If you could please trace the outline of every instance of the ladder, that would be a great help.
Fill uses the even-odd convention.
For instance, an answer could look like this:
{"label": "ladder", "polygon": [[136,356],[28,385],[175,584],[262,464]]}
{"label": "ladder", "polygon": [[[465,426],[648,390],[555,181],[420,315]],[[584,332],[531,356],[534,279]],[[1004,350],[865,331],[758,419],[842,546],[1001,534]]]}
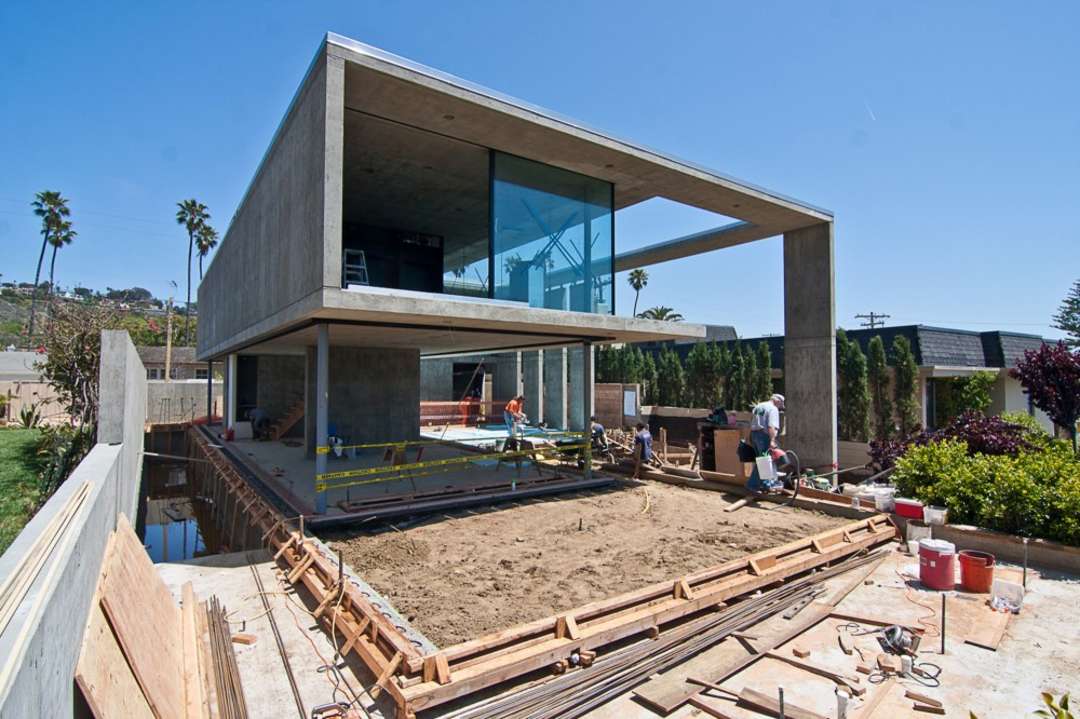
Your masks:
{"label": "ladder", "polygon": [[344,253],[342,271],[342,286],[347,288],[350,284],[369,285],[369,279],[364,250],[345,249]]}

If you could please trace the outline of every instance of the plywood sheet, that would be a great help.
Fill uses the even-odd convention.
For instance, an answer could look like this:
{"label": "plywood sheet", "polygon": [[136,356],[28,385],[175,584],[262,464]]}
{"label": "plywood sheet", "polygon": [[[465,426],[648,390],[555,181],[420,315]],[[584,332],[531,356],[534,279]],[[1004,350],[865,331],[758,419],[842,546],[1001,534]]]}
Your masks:
{"label": "plywood sheet", "polygon": [[135,719],[150,719],[154,716],[128,664],[99,604],[95,602],[91,608],[90,617],[75,675],[76,681],[96,719],[109,719],[116,717]]}
{"label": "plywood sheet", "polygon": [[180,612],[126,518],[121,514],[101,590],[101,605],[118,642],[155,716],[165,719],[181,719],[184,713],[183,652]]}

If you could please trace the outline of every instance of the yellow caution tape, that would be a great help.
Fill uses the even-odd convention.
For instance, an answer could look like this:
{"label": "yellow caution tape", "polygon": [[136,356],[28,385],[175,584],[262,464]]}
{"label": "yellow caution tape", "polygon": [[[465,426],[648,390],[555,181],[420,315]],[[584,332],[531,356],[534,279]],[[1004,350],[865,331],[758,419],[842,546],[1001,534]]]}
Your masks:
{"label": "yellow caution tape", "polygon": [[[403,464],[361,468],[317,474],[315,478],[315,491],[320,492],[333,488],[340,488],[408,478],[416,474],[408,474],[416,470],[424,470],[439,468],[448,471],[456,467],[478,461],[495,460],[509,460],[521,458],[548,458],[544,455],[555,455],[589,449],[589,443],[538,447],[533,449],[470,455]],[[359,478],[361,477],[376,477],[352,482],[334,482],[334,480]]]}
{"label": "yellow caution tape", "polygon": [[[489,438],[480,437],[473,439],[459,439],[451,440],[447,439],[427,440],[407,440],[373,443],[341,445],[334,448],[343,450],[353,449],[398,448],[416,446],[449,445],[459,445],[470,442],[477,442],[494,441],[500,438]],[[586,433],[582,432],[555,430],[549,430],[541,434],[524,436],[524,439],[545,439],[549,437],[568,438],[584,438]],[[329,454],[332,448],[328,446],[317,446],[315,454]]]}

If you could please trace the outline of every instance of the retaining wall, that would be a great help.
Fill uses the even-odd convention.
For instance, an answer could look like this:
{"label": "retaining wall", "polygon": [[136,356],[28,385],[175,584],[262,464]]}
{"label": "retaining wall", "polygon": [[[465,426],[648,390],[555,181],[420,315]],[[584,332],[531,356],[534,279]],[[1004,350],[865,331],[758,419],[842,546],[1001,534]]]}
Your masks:
{"label": "retaining wall", "polygon": [[[54,536],[57,541],[42,562],[40,570],[21,598],[12,618],[0,631],[0,717],[67,717],[75,714],[74,676],[90,607],[93,601],[107,540],[121,511],[134,519],[141,474],[143,431],[146,407],[146,373],[126,332],[103,332],[99,442],[39,511],[0,558],[0,584],[5,583],[34,548]],[[84,485],[90,485],[80,508],[60,534],[46,530]]]}

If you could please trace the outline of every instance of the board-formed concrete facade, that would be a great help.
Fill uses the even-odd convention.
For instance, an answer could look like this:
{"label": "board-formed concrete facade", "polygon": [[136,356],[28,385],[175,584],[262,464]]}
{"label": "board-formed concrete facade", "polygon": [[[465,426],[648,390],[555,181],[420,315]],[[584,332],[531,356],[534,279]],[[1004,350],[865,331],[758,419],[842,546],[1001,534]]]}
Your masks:
{"label": "board-formed concrete facade", "polygon": [[[713,229],[619,254],[612,219],[610,273],[689,256],[769,237],[784,236],[785,332],[793,346],[788,374],[789,442],[811,466],[835,462],[835,374],[832,216],[829,212],[608,135],[548,111],[344,37],[326,35],[246,192],[199,289],[198,357],[202,362],[224,361],[228,369],[227,422],[238,418],[237,394],[248,380],[237,376],[237,355],[290,354],[303,359],[305,400],[315,445],[326,446],[325,427],[334,422],[358,428],[372,425],[358,417],[327,418],[328,406],[374,364],[387,363],[400,375],[390,385],[409,400],[420,392],[420,358],[514,351],[519,358],[516,388],[530,396],[548,425],[581,427],[591,404],[591,364],[581,360],[594,344],[704,338],[704,326],[614,316],[614,297],[604,297],[603,311],[579,312],[495,299],[494,274],[489,273],[485,298],[346,284],[343,277],[345,218],[358,202],[347,187],[364,173],[388,172],[392,153],[411,151],[407,144],[381,150],[355,126],[400,128],[402,134],[457,144],[463,154],[482,152],[510,156],[610,185],[610,213],[658,196],[735,219]],[[409,182],[431,177],[401,161],[391,174],[375,177],[387,190],[408,194]],[[416,433],[411,412],[381,440],[405,439]],[[357,429],[363,441],[377,439]]]}

